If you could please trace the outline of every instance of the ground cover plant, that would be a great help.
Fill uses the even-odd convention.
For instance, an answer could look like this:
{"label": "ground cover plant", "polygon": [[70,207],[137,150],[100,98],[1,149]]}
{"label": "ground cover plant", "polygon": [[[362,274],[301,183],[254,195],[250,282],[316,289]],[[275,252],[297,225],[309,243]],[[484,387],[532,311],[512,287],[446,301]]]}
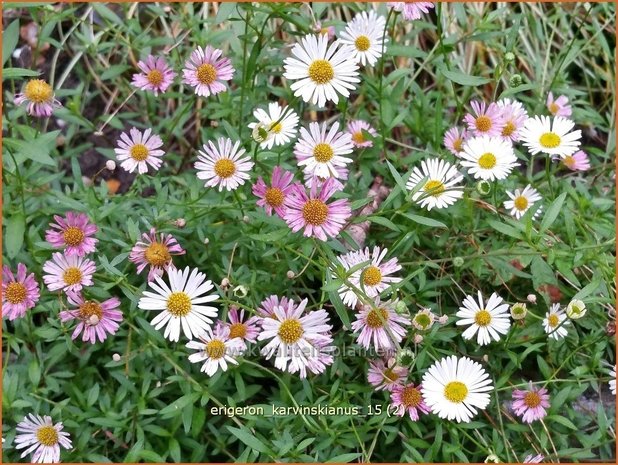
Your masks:
{"label": "ground cover plant", "polygon": [[251,3],[3,4],[3,359],[3,460],[46,462],[225,462],[229,461],[440,462],[613,462],[615,458],[615,5],[610,3]]}

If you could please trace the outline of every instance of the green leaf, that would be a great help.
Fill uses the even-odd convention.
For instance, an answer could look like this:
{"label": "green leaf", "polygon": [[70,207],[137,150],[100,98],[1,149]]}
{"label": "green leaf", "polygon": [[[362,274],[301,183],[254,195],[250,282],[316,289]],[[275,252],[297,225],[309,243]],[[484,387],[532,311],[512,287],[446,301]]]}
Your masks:
{"label": "green leaf", "polygon": [[37,71],[32,70],[23,68],[7,68],[2,70],[2,80],[9,79],[13,79],[23,77],[37,77],[40,73]]}
{"label": "green leaf", "polygon": [[549,422],[553,421],[561,424],[569,428],[574,430],[578,430],[579,428],[571,421],[567,418],[562,416],[556,415],[548,415],[544,421]]}
{"label": "green leaf", "polygon": [[572,300],[579,299],[577,300],[582,300],[586,297],[591,294],[599,287],[601,283],[600,279],[598,279],[593,281],[587,285],[574,295]]}
{"label": "green leaf", "polygon": [[397,184],[400,188],[402,192],[406,193],[406,185],[402,177],[389,161],[387,159],[386,163]]}
{"label": "green leaf", "polygon": [[[9,25],[3,32],[2,36],[3,40],[2,49],[2,67],[7,62],[14,50],[18,42],[19,38],[19,19],[17,19],[12,22]],[[5,72],[3,69],[3,77]]]}
{"label": "green leaf", "polygon": [[448,79],[458,84],[465,86],[478,86],[486,84],[492,81],[490,80],[492,79],[469,75],[467,75],[458,71],[452,71],[446,70],[442,70],[442,74]]}
{"label": "green leaf", "polygon": [[516,239],[522,239],[522,233],[516,229],[511,226],[505,224],[494,220],[488,220],[488,224],[495,230],[505,235],[512,237]]}
{"label": "green leaf", "polygon": [[402,215],[416,223],[431,227],[444,228],[448,228],[445,224],[437,220],[419,215],[408,213],[398,212]]}
{"label": "green leaf", "polygon": [[214,22],[216,25],[220,24],[229,19],[229,18],[236,9],[237,3],[233,2],[219,2],[219,8],[215,17]]}
{"label": "green leaf", "polygon": [[124,22],[123,22],[119,16],[103,4],[97,3],[93,3],[92,6],[97,13],[103,18],[107,20],[120,26],[125,26]]}
{"label": "green leaf", "polygon": [[334,457],[324,462],[327,463],[347,463],[351,462],[356,459],[362,455],[361,453],[344,453],[346,454],[341,454]]}
{"label": "green leaf", "polygon": [[367,218],[370,222],[379,224],[388,228],[394,231],[399,232],[400,228],[391,221],[386,218],[379,216],[371,216]]}
{"label": "green leaf", "polygon": [[100,75],[100,79],[103,81],[112,79],[120,75],[128,69],[130,69],[128,65],[121,64],[119,65],[113,65],[108,68]]}
{"label": "green leaf", "polygon": [[541,233],[548,229],[554,222],[558,216],[563,206],[567,193],[563,192],[558,198],[556,198],[548,208],[544,216],[539,229]]}
{"label": "green leaf", "polygon": [[22,212],[19,212],[8,219],[6,223],[6,231],[4,244],[7,255],[10,259],[15,258],[20,251],[23,244],[26,226],[25,218]]}
{"label": "green leaf", "polygon": [[189,405],[195,402],[202,394],[198,392],[196,393],[192,393],[181,397],[169,405],[165,407],[159,412],[162,417],[174,417],[179,416],[184,408]]}
{"label": "green leaf", "polygon": [[238,428],[227,426],[226,428],[236,437],[243,443],[251,448],[263,453],[267,454],[271,453],[270,452],[269,448],[252,433],[248,429],[244,427]]}
{"label": "green leaf", "polygon": [[60,131],[56,130],[41,135],[36,139],[27,141],[14,139],[13,138],[5,140],[6,145],[12,148],[18,152],[23,156],[36,162],[55,167],[58,166],[56,162],[50,155],[51,150],[55,149],[56,143],[56,139]]}

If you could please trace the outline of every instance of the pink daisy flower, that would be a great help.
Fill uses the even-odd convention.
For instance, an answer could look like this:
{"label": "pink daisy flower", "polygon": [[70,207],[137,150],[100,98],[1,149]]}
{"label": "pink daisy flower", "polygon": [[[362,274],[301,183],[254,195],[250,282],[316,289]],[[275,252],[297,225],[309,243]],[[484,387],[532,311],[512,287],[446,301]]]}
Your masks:
{"label": "pink daisy flower", "polygon": [[465,115],[464,119],[470,131],[477,136],[501,136],[503,130],[506,124],[503,118],[503,111],[497,104],[492,102],[487,106],[485,102],[471,101],[472,112]]}
{"label": "pink daisy flower", "polygon": [[123,317],[122,313],[119,309],[120,301],[117,297],[113,297],[100,303],[93,300],[84,300],[82,293],[73,293],[68,296],[69,303],[77,307],[77,309],[59,312],[59,316],[62,322],[66,322],[75,319],[80,320],[75,329],[72,335],[73,340],[77,338],[81,332],[83,342],[89,342],[95,345],[97,337],[101,343],[106,339],[108,335],[114,335],[117,331],[119,327],[118,322],[122,321]]}
{"label": "pink daisy flower", "polygon": [[223,51],[207,45],[205,49],[199,46],[185,63],[185,67],[183,70],[183,83],[187,84],[195,88],[195,93],[199,96],[206,96],[215,95],[226,90],[224,82],[232,79],[235,70],[233,67],[229,58],[221,58]]}
{"label": "pink daisy flower", "polygon": [[258,340],[270,340],[266,346],[261,350],[262,355],[269,359],[276,354],[275,367],[283,371],[294,373],[299,372],[301,378],[306,378],[308,372],[326,365],[329,361],[325,354],[331,350],[330,346],[332,339],[330,332],[332,326],[328,324],[329,318],[327,312],[322,309],[305,313],[304,311],[308,300],[305,299],[297,305],[292,301],[288,301],[287,307],[278,306],[274,308],[275,318],[265,318],[262,322],[262,331],[258,336]]}
{"label": "pink daisy flower", "polygon": [[388,6],[392,8],[396,11],[402,13],[404,19],[409,21],[414,20],[420,19],[422,14],[427,14],[431,8],[434,8],[434,4],[431,2],[388,2]]}
{"label": "pink daisy flower", "polygon": [[569,169],[573,171],[586,171],[591,167],[588,155],[584,151],[580,150],[571,155],[563,158],[557,157],[555,158],[558,159]]}
{"label": "pink daisy flower", "polygon": [[506,98],[497,102],[497,106],[502,110],[502,116],[505,124],[502,130],[501,135],[505,140],[509,140],[516,143],[520,138],[519,132],[524,126],[528,118],[528,113],[520,102]]}
{"label": "pink daisy flower", "polygon": [[232,306],[228,312],[228,323],[225,325],[229,327],[229,335],[230,339],[239,338],[244,342],[255,343],[260,330],[259,326],[262,319],[257,316],[252,316],[245,320],[245,311]]}
{"label": "pink daisy flower", "polygon": [[412,421],[419,421],[419,413],[427,414],[430,410],[424,401],[421,392],[421,385],[416,386],[412,383],[404,385],[397,385],[393,387],[391,394],[391,405],[394,407],[396,415],[403,416],[408,413]]}
{"label": "pink daisy flower", "polygon": [[117,160],[121,162],[120,166],[130,173],[134,172],[137,167],[139,174],[147,173],[149,165],[157,171],[160,167],[162,163],[161,157],[166,153],[159,149],[164,144],[158,135],[152,134],[152,129],[146,129],[143,133],[134,127],[130,131],[130,136],[123,132],[117,142],[119,147],[114,149]]}
{"label": "pink daisy flower", "polygon": [[443,141],[444,145],[452,154],[456,156],[460,156],[460,154],[463,150],[463,146],[468,137],[467,131],[465,128],[460,131],[458,127],[454,127],[445,132]]}
{"label": "pink daisy flower", "polygon": [[157,276],[162,276],[164,272],[172,265],[172,255],[181,255],[185,254],[185,250],[180,246],[173,235],[161,233],[157,239],[156,228],[151,228],[149,233],[143,233],[142,236],[143,241],[138,241],[133,247],[129,256],[129,260],[137,265],[137,273],[139,274],[149,265],[148,282],[152,281]]}
{"label": "pink daisy flower", "polygon": [[309,190],[315,186],[317,188],[321,188],[328,179],[332,179],[332,186],[335,191],[339,191],[343,190],[345,186],[343,182],[347,180],[349,175],[349,170],[344,167],[335,167],[334,170],[335,176],[325,178],[317,176],[310,172],[304,171],[303,176],[305,185]]}
{"label": "pink daisy flower", "polygon": [[363,305],[362,309],[357,313],[356,320],[352,324],[352,328],[355,334],[358,333],[357,342],[368,350],[372,343],[375,349],[395,350],[396,346],[393,337],[398,344],[402,341],[406,333],[406,326],[410,325],[410,319],[400,315],[395,312],[395,302],[391,301],[381,303],[378,297],[375,303],[375,309],[368,305]]}
{"label": "pink daisy flower", "polygon": [[75,255],[82,257],[95,251],[98,239],[92,237],[98,230],[97,226],[89,222],[88,216],[84,213],[72,212],[67,212],[65,218],[58,215],[54,215],[55,223],[50,223],[50,229],[47,230],[45,238],[48,243],[57,248],[65,248],[64,252],[66,256]]}
{"label": "pink daisy flower", "polygon": [[16,278],[8,266],[3,266],[2,287],[2,316],[7,318],[11,321],[24,316],[26,311],[34,307],[40,298],[40,294],[39,285],[35,278],[34,273],[27,274],[27,267],[22,263],[17,264],[17,274]]}
{"label": "pink daisy flower", "polygon": [[572,107],[568,104],[569,100],[567,96],[561,95],[555,100],[552,92],[549,92],[546,103],[547,107],[550,113],[555,116],[570,117],[572,113]]}
{"label": "pink daisy flower", "polygon": [[523,463],[540,463],[543,461],[544,457],[542,454],[538,454],[534,456],[531,454],[529,455],[528,455],[524,458]]}
{"label": "pink daisy flower", "polygon": [[[310,342],[313,347],[313,356],[308,357],[307,367],[312,374],[320,374],[324,372],[328,366],[332,365],[334,359],[333,354],[336,349],[332,344],[332,336],[330,332],[324,332],[325,339],[317,339]],[[293,372],[297,372],[295,368]]]}
{"label": "pink daisy flower", "polygon": [[292,183],[294,175],[293,173],[283,170],[280,166],[276,166],[273,170],[272,174],[271,187],[267,186],[261,176],[253,186],[252,191],[255,196],[259,198],[257,205],[264,208],[269,216],[274,212],[283,219],[286,211],[286,203],[287,197],[294,187]]}
{"label": "pink daisy flower", "polygon": [[15,105],[27,104],[27,111],[29,115],[37,117],[48,117],[52,115],[54,109],[62,106],[59,101],[55,99],[52,87],[44,81],[39,79],[32,79],[27,82],[22,93],[16,94],[14,100]]}
{"label": "pink daisy flower", "polygon": [[375,297],[383,292],[393,284],[400,282],[401,278],[392,275],[402,268],[398,263],[398,259],[394,257],[384,262],[388,249],[375,246],[372,251],[367,247],[363,250],[353,251],[338,257],[338,261],[342,264],[345,270],[356,269],[348,278],[352,288],[345,283],[337,290],[345,305],[354,308],[358,301],[357,292],[364,289],[364,293],[370,297]]}
{"label": "pink daisy flower", "polygon": [[212,141],[208,141],[208,145],[203,144],[203,151],[199,151],[198,160],[194,166],[198,171],[197,176],[199,179],[206,180],[205,187],[211,187],[218,186],[219,192],[224,188],[229,191],[234,190],[245,183],[250,177],[248,173],[254,165],[248,156],[242,157],[245,153],[245,149],[240,147],[240,143],[238,140],[232,147],[232,139],[222,137],[217,140],[218,148]]}
{"label": "pink daisy flower", "polygon": [[336,237],[342,229],[351,214],[350,202],[346,199],[341,199],[326,203],[336,191],[335,180],[330,178],[323,185],[318,193],[315,184],[311,188],[308,196],[303,186],[295,185],[291,192],[287,211],[284,218],[290,228],[295,232],[304,229],[303,235],[307,237],[316,237],[325,242],[328,236]]}
{"label": "pink daisy flower", "polygon": [[535,388],[530,381],[528,390],[521,390],[515,389],[512,395],[514,400],[512,407],[515,414],[522,417],[522,421],[526,423],[531,423],[536,420],[540,420],[548,414],[545,409],[550,407],[548,391],[544,388]]}
{"label": "pink daisy flower", "polygon": [[327,35],[328,40],[334,39],[336,31],[334,26],[323,26],[321,22],[317,21],[314,25],[313,29],[316,34]]}
{"label": "pink daisy flower", "polygon": [[397,386],[403,383],[408,374],[408,368],[397,366],[394,359],[391,359],[386,362],[382,359],[378,359],[370,362],[367,380],[377,391],[382,390],[391,391]]}
{"label": "pink daisy flower", "polygon": [[91,260],[74,255],[67,256],[57,252],[52,255],[52,259],[47,261],[43,266],[43,271],[48,274],[43,276],[43,280],[50,291],[62,290],[66,292],[75,293],[81,291],[83,286],[91,286],[93,283],[92,276],[96,270],[95,263]]}
{"label": "pink daisy flower", "polygon": [[133,75],[131,84],[141,90],[150,91],[157,97],[159,92],[164,93],[173,82],[176,74],[168,64],[164,58],[150,55],[144,61],[140,61],[136,64],[142,72]]}
{"label": "pink daisy flower", "polygon": [[61,421],[53,425],[52,417],[30,414],[17,424],[16,430],[18,432],[14,440],[16,449],[26,449],[21,455],[22,458],[33,452],[31,459],[33,463],[60,463],[60,446],[68,450],[73,446],[68,433],[63,431],[63,425]]}
{"label": "pink daisy flower", "polygon": [[274,312],[274,308],[279,306],[287,308],[288,304],[291,300],[286,297],[279,297],[275,295],[271,295],[261,302],[259,307],[257,309],[257,313],[260,317],[265,318],[277,318]]}
{"label": "pink daisy flower", "polygon": [[347,129],[346,133],[350,134],[352,143],[354,147],[361,148],[372,147],[374,143],[370,140],[365,139],[363,132],[364,131],[368,133],[374,138],[377,134],[376,130],[368,123],[362,120],[355,120],[348,123]]}

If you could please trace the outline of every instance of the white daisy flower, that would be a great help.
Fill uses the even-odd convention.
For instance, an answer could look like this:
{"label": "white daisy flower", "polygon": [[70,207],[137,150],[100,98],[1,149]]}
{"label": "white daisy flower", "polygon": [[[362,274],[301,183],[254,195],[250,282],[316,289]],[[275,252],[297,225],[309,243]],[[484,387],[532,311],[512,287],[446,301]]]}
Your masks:
{"label": "white daisy flower", "polygon": [[271,340],[260,352],[269,360],[276,353],[275,365],[278,369],[292,373],[300,372],[300,378],[306,378],[308,368],[312,373],[320,370],[324,365],[332,363],[332,357],[327,356],[324,351],[332,341],[330,333],[332,326],[328,324],[329,317],[326,311],[322,309],[309,312],[303,316],[308,299],[305,299],[297,305],[293,300],[288,301],[286,306],[275,306],[273,310],[273,318],[264,318],[262,322],[262,331],[258,336],[258,340]]}
{"label": "white daisy flower", "polygon": [[346,271],[356,268],[347,279],[353,287],[350,287],[344,283],[338,290],[340,296],[345,304],[351,308],[355,307],[358,301],[357,294],[358,290],[363,290],[368,297],[376,297],[387,289],[393,284],[400,282],[402,278],[392,275],[401,269],[401,265],[398,264],[398,259],[395,257],[383,262],[388,250],[375,246],[372,251],[367,246],[364,250],[352,251],[337,258]]}
{"label": "white daisy flower", "polygon": [[472,339],[474,335],[478,332],[477,341],[480,345],[485,345],[490,343],[492,339],[499,342],[501,334],[506,334],[510,328],[509,309],[508,304],[503,303],[503,299],[495,293],[492,293],[485,306],[481,292],[479,290],[478,295],[478,302],[471,296],[467,296],[464,300],[456,316],[460,318],[455,324],[459,326],[466,325],[472,325],[463,332],[462,337],[467,340]]}
{"label": "white daisy flower", "polygon": [[474,176],[475,179],[490,180],[488,181],[505,179],[509,175],[513,168],[518,165],[511,143],[499,137],[481,136],[471,138],[466,141],[464,145],[460,163],[464,167],[468,168],[468,173]]}
{"label": "white daisy flower", "polygon": [[215,288],[210,280],[206,281],[206,275],[200,272],[195,267],[192,271],[188,266],[183,270],[172,268],[168,269],[169,287],[160,276],[155,276],[155,280],[147,284],[156,292],[144,291],[138,303],[138,308],[145,310],[157,310],[161,311],[151,322],[155,329],[159,329],[166,325],[164,337],[172,341],[179,341],[180,327],[188,340],[208,330],[213,322],[212,318],[217,317],[217,308],[202,304],[214,301],[220,297],[216,294],[203,295]]}
{"label": "white daisy flower", "polygon": [[300,137],[294,148],[294,153],[298,161],[298,164],[303,170],[307,174],[326,179],[331,177],[340,178],[340,168],[345,168],[347,164],[352,162],[352,158],[344,157],[354,150],[350,133],[339,132],[339,123],[335,121],[327,133],[327,124],[314,123],[309,124],[309,131],[304,128],[300,128]]}
{"label": "white daisy flower", "polygon": [[296,137],[297,129],[299,118],[295,111],[287,106],[283,107],[274,101],[268,104],[268,112],[260,108],[256,109],[253,113],[258,122],[251,123],[247,126],[252,129],[256,128],[258,124],[262,124],[266,131],[272,135],[260,144],[261,148],[271,149],[275,144],[277,146],[286,144]]}
{"label": "white daisy flower", "polygon": [[453,355],[434,363],[423,376],[421,392],[425,402],[432,412],[441,418],[450,420],[454,419],[458,422],[469,422],[479,409],[485,409],[491,400],[488,391],[494,390],[488,374],[480,364],[466,357],[460,359]]}
{"label": "white daisy flower", "polygon": [[149,165],[157,171],[161,166],[163,162],[161,158],[165,153],[160,147],[164,146],[161,138],[157,135],[152,133],[152,129],[146,129],[143,133],[135,128],[130,128],[129,135],[123,132],[117,142],[118,147],[114,149],[116,155],[116,159],[120,162],[120,166],[125,170],[132,174],[137,168],[139,174],[147,173]]}
{"label": "white daisy flower", "polygon": [[198,160],[194,166],[198,171],[197,176],[199,179],[206,180],[205,187],[211,187],[218,186],[219,192],[224,188],[229,191],[234,190],[245,183],[250,177],[248,173],[254,164],[249,157],[240,158],[245,154],[245,148],[240,148],[240,143],[238,140],[232,147],[232,139],[222,137],[217,140],[218,148],[212,141],[208,141],[208,145],[204,144],[203,151],[199,151]]}
{"label": "white daisy flower", "polygon": [[228,363],[237,365],[238,363],[234,357],[242,354],[245,346],[240,338],[230,338],[230,330],[229,326],[221,325],[217,325],[214,331],[209,327],[203,332],[196,336],[200,341],[191,341],[186,344],[187,348],[199,351],[188,356],[191,363],[199,363],[205,361],[200,370],[212,377],[218,370],[227,371]]}
{"label": "white daisy flower", "polygon": [[349,91],[356,89],[356,83],[360,82],[358,75],[358,66],[354,58],[354,50],[348,46],[342,46],[336,41],[329,45],[327,35],[309,34],[302,38],[300,43],[295,44],[292,50],[293,57],[286,58],[284,62],[284,78],[296,81],[290,87],[296,97],[301,96],[303,100],[324,107],[327,101],[339,102],[339,94],[345,97],[349,97]]}
{"label": "white daisy flower", "polygon": [[616,395],[616,367],[615,365],[611,371],[610,372],[610,376],[614,379],[610,379],[609,384],[610,389],[613,395]]}
{"label": "white daisy flower", "polygon": [[445,161],[435,158],[421,161],[421,169],[415,167],[408,180],[406,186],[411,191],[415,189],[421,181],[424,185],[414,193],[412,200],[416,201],[420,206],[429,210],[433,208],[445,208],[453,204],[463,196],[463,187],[457,185],[464,177],[457,171],[456,167]]}
{"label": "white daisy flower", "polygon": [[30,414],[17,424],[17,434],[14,441],[16,445],[16,449],[27,449],[20,454],[22,458],[33,452],[31,459],[33,463],[60,463],[60,446],[66,449],[72,448],[72,443],[69,437],[69,433],[62,431],[63,425],[61,422],[53,424],[51,417]]}
{"label": "white daisy flower", "polygon": [[351,47],[354,51],[354,56],[355,60],[363,65],[374,66],[378,59],[382,54],[383,44],[388,43],[388,38],[383,41],[384,31],[387,22],[384,17],[378,15],[373,10],[368,13],[364,11],[356,15],[353,20],[349,22],[341,36],[340,42]]}
{"label": "white daisy flower", "polygon": [[571,324],[563,310],[560,309],[560,304],[556,303],[552,305],[552,306],[549,312],[547,312],[545,317],[543,320],[543,325],[546,333],[552,338],[556,340],[564,338],[568,333],[566,326]]}
{"label": "white daisy flower", "polygon": [[532,155],[542,152],[549,155],[554,155],[565,158],[574,154],[579,148],[581,141],[581,130],[577,130],[573,131],[574,122],[564,117],[557,116],[552,119],[547,116],[535,116],[528,119],[520,133],[520,139]]}
{"label": "white daisy flower", "polygon": [[[504,207],[510,210],[510,214],[517,219],[522,218],[527,211],[537,202],[541,200],[542,198],[536,189],[532,188],[531,185],[527,185],[523,190],[517,189],[512,193],[506,190],[506,193],[510,199],[504,202]],[[534,219],[540,214],[541,208],[539,206],[533,216]]]}

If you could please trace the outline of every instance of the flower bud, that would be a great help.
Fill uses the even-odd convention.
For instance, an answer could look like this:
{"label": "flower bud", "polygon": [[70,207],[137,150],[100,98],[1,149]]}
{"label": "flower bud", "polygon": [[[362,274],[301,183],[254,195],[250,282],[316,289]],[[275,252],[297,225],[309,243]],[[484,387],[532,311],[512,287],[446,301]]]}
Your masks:
{"label": "flower bud", "polygon": [[512,305],[510,309],[510,313],[512,318],[515,320],[521,320],[525,318],[527,313],[526,303],[517,303],[513,305]]}
{"label": "flower bud", "polygon": [[295,278],[295,274],[292,270],[288,270],[286,275],[288,279],[293,279]]}
{"label": "flower bud", "polygon": [[459,267],[463,266],[464,262],[464,260],[463,258],[458,256],[453,258],[453,266],[458,267]]}
{"label": "flower bud", "polygon": [[523,80],[520,74],[515,74],[511,76],[509,80],[509,85],[512,87],[517,87],[523,84]]}
{"label": "flower bud", "polygon": [[423,336],[419,334],[416,334],[414,337],[414,343],[418,345],[419,344],[421,344],[423,340]]}
{"label": "flower bud", "polygon": [[220,284],[220,287],[225,290],[230,286],[230,280],[227,278],[223,278]]}
{"label": "flower bud", "polygon": [[515,60],[515,54],[511,52],[506,52],[504,56],[504,61],[507,62],[511,62]]}
{"label": "flower bud", "polygon": [[203,245],[208,245],[210,241],[209,242],[209,238],[205,238],[203,242],[205,244]]}
{"label": "flower bud", "polygon": [[580,300],[575,299],[568,304],[566,308],[566,312],[567,316],[571,319],[578,319],[582,317],[586,314],[587,310],[584,302]]}
{"label": "flower bud", "polygon": [[244,286],[243,285],[239,285],[234,288],[233,291],[234,296],[240,298],[245,298],[248,293],[248,289]]}
{"label": "flower bud", "polygon": [[97,325],[100,321],[99,317],[96,315],[91,315],[88,320],[88,324],[89,324],[93,326]]}
{"label": "flower bud", "polygon": [[107,160],[106,165],[107,170],[112,171],[114,171],[116,167],[116,162],[113,160]]}
{"label": "flower bud", "polygon": [[535,304],[537,300],[537,296],[534,294],[529,294],[527,297],[528,302]]}
{"label": "flower bud", "polygon": [[490,182],[485,180],[481,180],[476,184],[476,189],[478,193],[484,196],[489,195],[491,192],[492,186]]}
{"label": "flower bud", "polygon": [[396,302],[395,309],[396,313],[401,314],[406,314],[408,309],[406,305],[403,301],[400,300]]}
{"label": "flower bud", "polygon": [[119,362],[121,359],[121,358],[120,354],[116,353],[115,352],[112,356],[113,361],[115,362]]}
{"label": "flower bud", "polygon": [[438,318],[438,322],[443,325],[447,323],[449,318],[448,315],[443,315]]}
{"label": "flower bud", "polygon": [[243,215],[242,221],[245,223],[249,223],[250,221],[250,217],[246,215],[244,217]]}
{"label": "flower bud", "polygon": [[179,218],[175,220],[174,224],[179,228],[184,228],[186,225],[186,220],[183,218]]}
{"label": "flower bud", "polygon": [[397,365],[405,367],[409,367],[413,364],[415,359],[415,355],[413,351],[406,348],[407,349],[402,349],[398,352],[396,357]]}

